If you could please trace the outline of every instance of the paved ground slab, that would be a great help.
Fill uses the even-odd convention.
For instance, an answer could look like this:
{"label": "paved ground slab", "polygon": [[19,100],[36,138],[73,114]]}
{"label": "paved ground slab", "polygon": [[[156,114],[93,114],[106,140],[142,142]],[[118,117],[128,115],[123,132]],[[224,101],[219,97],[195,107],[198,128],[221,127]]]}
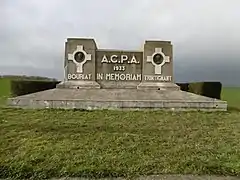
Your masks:
{"label": "paved ground slab", "polygon": [[149,90],[129,89],[59,89],[57,88],[49,90],[26,95],[21,96],[9,99],[8,104],[12,107],[35,108],[56,108],[71,109],[75,108],[80,109],[146,109],[160,109],[183,110],[194,110],[227,111],[227,102],[219,100],[201,96],[195,94],[182,91]]}

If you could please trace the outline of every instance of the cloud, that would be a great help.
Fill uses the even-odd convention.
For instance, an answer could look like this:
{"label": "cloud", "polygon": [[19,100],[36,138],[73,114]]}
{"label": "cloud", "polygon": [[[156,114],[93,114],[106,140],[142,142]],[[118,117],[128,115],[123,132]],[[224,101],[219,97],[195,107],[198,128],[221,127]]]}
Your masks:
{"label": "cloud", "polygon": [[49,69],[53,71],[62,71],[64,50],[64,42],[67,37],[94,37],[101,48],[128,49],[139,49],[142,45],[145,39],[152,39],[171,40],[174,45],[174,59],[176,63],[181,64],[210,63],[223,62],[240,64],[238,58],[240,54],[238,50],[240,46],[240,27],[239,23],[240,15],[238,8],[240,5],[240,0],[204,0],[200,1],[184,0],[173,0],[169,1],[165,0],[104,0],[100,1],[92,0],[85,1],[81,0],[53,0],[49,1],[45,0],[33,0],[29,1],[19,0],[1,0],[0,3],[0,51],[1,57],[0,62],[0,66],[28,67]]}

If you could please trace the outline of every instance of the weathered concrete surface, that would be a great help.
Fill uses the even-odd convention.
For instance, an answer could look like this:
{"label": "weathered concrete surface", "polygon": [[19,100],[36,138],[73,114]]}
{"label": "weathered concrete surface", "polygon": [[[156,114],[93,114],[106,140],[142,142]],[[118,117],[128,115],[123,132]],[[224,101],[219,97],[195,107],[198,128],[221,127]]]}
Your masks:
{"label": "weathered concrete surface", "polygon": [[148,90],[150,89],[59,89],[57,88],[49,90],[17,97],[8,99],[8,103],[11,107],[34,108],[54,108],[73,109],[73,108],[80,109],[86,109],[90,110],[95,109],[132,109],[136,110],[141,109],[148,109],[157,110],[161,109],[182,110],[195,110],[218,111],[227,111],[227,102],[219,100],[201,96],[186,92],[182,91]]}
{"label": "weathered concrete surface", "polygon": [[180,87],[177,85],[173,83],[165,83],[167,82],[163,83],[149,82],[144,82],[140,83],[137,87],[137,89],[150,89],[155,90],[153,89],[158,90],[166,90],[173,91],[171,90],[177,91],[175,90],[180,90]]}
{"label": "weathered concrete surface", "polygon": [[93,81],[64,81],[66,82],[62,82],[58,84],[57,83],[57,88],[75,89],[83,89],[81,88],[88,89],[100,89],[100,85],[97,82]]}

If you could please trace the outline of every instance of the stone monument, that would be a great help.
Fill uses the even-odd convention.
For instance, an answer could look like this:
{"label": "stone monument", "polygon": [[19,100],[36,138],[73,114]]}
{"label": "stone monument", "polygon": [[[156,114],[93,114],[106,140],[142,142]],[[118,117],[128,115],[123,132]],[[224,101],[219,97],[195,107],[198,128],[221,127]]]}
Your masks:
{"label": "stone monument", "polygon": [[78,38],[68,38],[65,44],[64,75],[64,80],[54,89],[31,94],[9,99],[10,105],[14,107],[41,108],[69,108],[92,109],[161,109],[184,110],[226,110],[227,106],[226,102],[181,91],[179,87],[174,83],[173,70],[173,53],[171,41],[145,41],[144,46],[142,51],[129,51],[105,49],[99,49],[94,39]]}

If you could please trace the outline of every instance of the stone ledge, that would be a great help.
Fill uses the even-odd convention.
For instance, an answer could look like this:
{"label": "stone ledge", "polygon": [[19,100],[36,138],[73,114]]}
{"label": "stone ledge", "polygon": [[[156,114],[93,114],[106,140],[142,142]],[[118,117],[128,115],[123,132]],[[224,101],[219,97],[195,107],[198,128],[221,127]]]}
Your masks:
{"label": "stone ledge", "polygon": [[190,93],[179,90],[179,91],[154,90],[144,89],[85,89],[87,88],[79,89],[65,89],[58,88],[35,93],[25,95],[13,98],[9,98],[8,101],[9,106],[13,107],[32,108],[36,109],[49,108],[76,109],[104,109],[135,110],[142,110],[146,109],[155,110],[177,110],[175,111],[190,110],[225,111],[227,110],[227,102]]}
{"label": "stone ledge", "polygon": [[55,87],[62,89],[64,88],[67,89],[100,89],[100,85],[95,81],[65,81],[64,83],[64,81],[60,83]]}
{"label": "stone ledge", "polygon": [[180,87],[177,85],[173,83],[164,83],[148,82],[141,82],[137,87],[137,89],[148,89],[163,90],[176,90],[176,91],[180,90]]}
{"label": "stone ledge", "polygon": [[51,108],[58,109],[83,109],[92,110],[99,109],[122,110],[142,110],[146,109],[155,110],[163,110],[186,111],[190,111],[194,110],[203,111],[227,111],[227,106],[226,102],[213,102],[215,101],[206,102],[180,101],[130,101],[100,101],[78,100],[42,100],[26,99],[27,98],[18,99],[12,98],[8,100],[8,104],[12,107],[22,108],[39,109]]}

